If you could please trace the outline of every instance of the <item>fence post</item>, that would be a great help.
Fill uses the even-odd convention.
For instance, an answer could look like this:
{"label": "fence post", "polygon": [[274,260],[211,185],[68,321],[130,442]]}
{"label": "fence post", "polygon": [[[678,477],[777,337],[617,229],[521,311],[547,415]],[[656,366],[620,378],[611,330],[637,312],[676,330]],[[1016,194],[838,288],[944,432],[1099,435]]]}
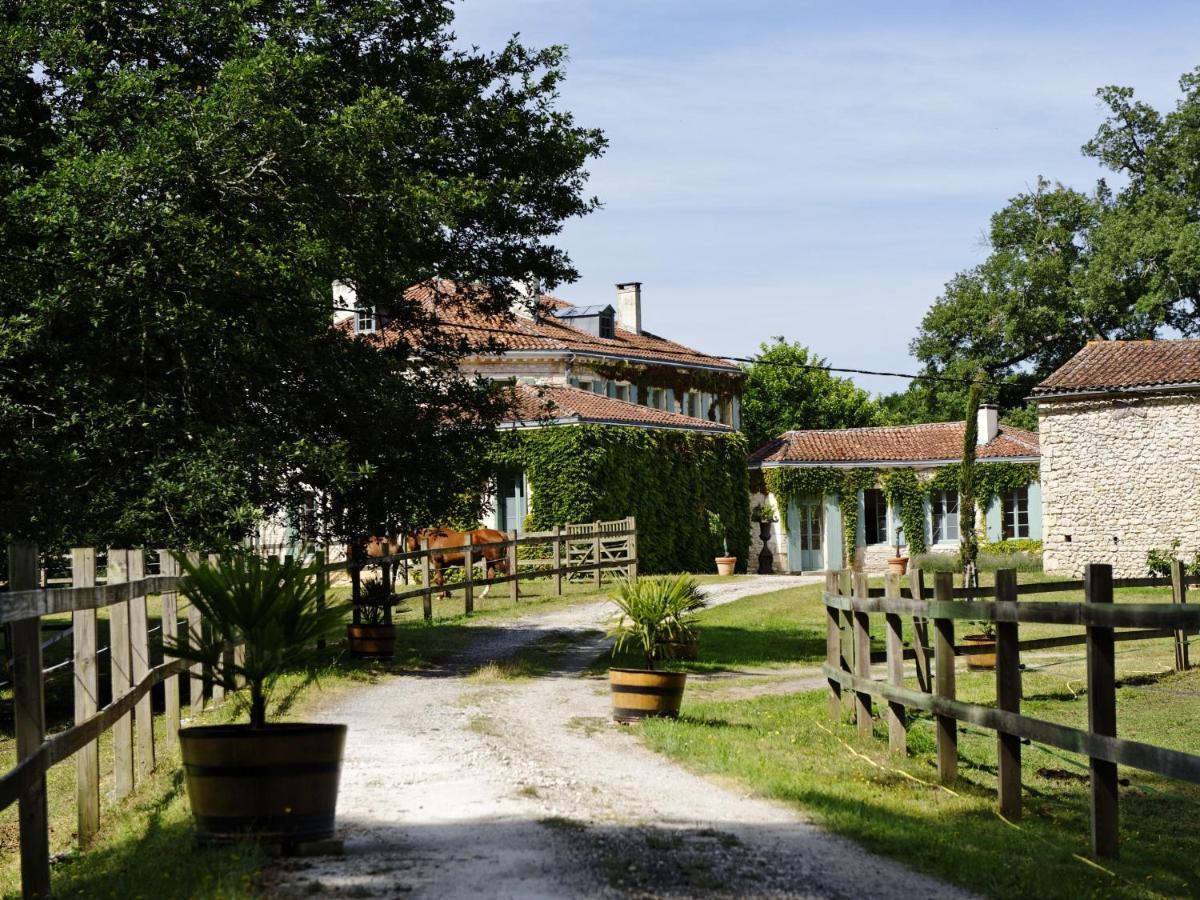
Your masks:
{"label": "fence post", "polygon": [[[1021,682],[1018,622],[996,622],[997,652],[997,707],[1004,711],[1019,713],[1022,686]],[[1000,814],[1014,822],[1022,816],[1021,740],[1018,736],[998,731],[998,801]],[[1016,571],[1012,569],[999,569],[995,576],[995,598],[998,603],[1016,604],[1018,597]]]}
{"label": "fence post", "polygon": [[552,541],[552,564],[554,572],[552,577],[554,590],[556,596],[562,596],[562,575],[560,570],[562,565],[562,525],[557,523],[554,527],[554,537]]}
{"label": "fence post", "polygon": [[[114,702],[129,693],[132,685],[132,653],[130,641],[130,605],[127,600],[109,606],[109,634],[112,698]],[[120,799],[130,794],[134,785],[133,713],[126,713],[113,725],[113,740],[115,796]],[[129,550],[110,548],[107,553],[107,584],[123,583],[129,580]]]}
{"label": "fence post", "polygon": [[[842,651],[840,610],[826,604],[827,646],[827,663],[831,669],[845,670]],[[830,691],[828,706],[828,712],[831,719],[839,722],[842,708],[842,689],[840,681],[831,678],[828,680]],[[838,573],[829,569],[825,574],[825,595],[838,595]]]}
{"label": "fence post", "polygon": [[510,585],[510,599],[515,605],[519,600],[520,593],[518,576],[519,572],[518,549],[517,543],[518,535],[516,528],[509,531],[509,539],[510,543],[507,549],[508,567],[511,578]]}
{"label": "fence post", "polygon": [[[934,617],[935,641],[935,673],[934,684],[938,698],[953,700],[956,694],[955,675],[954,619]],[[952,716],[936,715],[937,768],[941,782],[949,785],[957,779],[957,722]],[[951,572],[938,572],[935,576],[935,603],[948,603],[953,601],[953,577]]]}
{"label": "fence post", "polygon": [[[928,628],[928,620],[924,617],[918,616],[913,618],[913,642],[918,688],[925,693],[932,693],[932,682],[930,670],[930,653],[931,647]],[[910,592],[916,600],[924,601],[926,592],[924,574],[918,567],[910,578]]]}
{"label": "fence post", "polygon": [[[854,624],[854,647],[855,659],[854,674],[858,679],[869,680],[871,675],[870,622],[869,613],[856,611],[853,616]],[[873,712],[872,699],[870,693],[855,691],[855,711],[858,734],[863,737],[870,737],[873,730],[872,716]],[[864,572],[856,571],[853,576],[855,598],[866,600],[869,595],[867,577]]]}
{"label": "fence post", "polygon": [[626,557],[630,560],[627,570],[627,580],[631,582],[636,582],[638,577],[637,544],[636,517],[630,515],[627,519],[627,528],[630,532],[626,540]]}
{"label": "fence post", "polygon": [[[204,707],[205,691],[203,663],[196,662],[189,666],[190,677],[189,682],[190,710],[193,717],[199,716],[202,712]],[[187,611],[188,645],[194,648],[199,646],[202,635],[203,624],[199,608],[190,602]],[[199,564],[199,554],[193,551],[187,554],[189,562],[193,564]]]}
{"label": "fence post", "polygon": [[[316,549],[314,553],[314,563],[316,570],[317,607],[321,610],[325,610],[328,600],[329,574],[326,569],[327,561],[327,552],[323,549]],[[319,638],[316,643],[316,649],[320,650],[326,648],[326,642],[325,638]]]}
{"label": "fence post", "polygon": [[[1182,605],[1186,603],[1187,590],[1185,578],[1186,573],[1183,560],[1173,559],[1171,563],[1172,597],[1173,603]],[[1177,672],[1190,668],[1190,658],[1188,643],[1188,632],[1184,629],[1176,629],[1174,633],[1175,649],[1175,668]]]}
{"label": "fence post", "polygon": [[474,580],[474,563],[472,545],[472,536],[468,531],[464,536],[465,543],[463,552],[464,558],[463,564],[465,580],[464,597],[465,613],[469,615],[474,612],[474,596],[473,592]]}
{"label": "fence post", "polygon": [[[97,663],[97,610],[93,609],[73,611],[74,722],[78,726],[98,712],[99,687],[99,675]],[[100,782],[98,741],[91,741],[75,755],[76,783],[77,826],[78,845],[84,850],[90,845],[99,829]],[[77,548],[72,550],[72,587],[89,588],[95,586],[95,550],[91,548]]]}
{"label": "fence post", "polygon": [[[167,745],[171,746],[177,741],[180,724],[180,677],[174,674],[164,682],[165,700],[165,733]],[[165,647],[168,640],[178,640],[178,593],[172,589],[161,594],[161,620]],[[159,575],[167,577],[177,577],[179,573],[178,563],[167,549],[158,550],[159,558]],[[164,651],[164,660],[169,656]]]}
{"label": "fence post", "polygon": [[[1098,735],[1116,736],[1116,713],[1114,636],[1112,627],[1089,626],[1086,630],[1087,686],[1089,730]],[[1118,851],[1118,788],[1116,763],[1092,757],[1090,761],[1091,789],[1091,840],[1093,854],[1098,857],[1114,857]],[[1105,564],[1087,564],[1084,571],[1085,602],[1089,604],[1112,604],[1112,566]]]}
{"label": "fence post", "polygon": [[602,569],[600,568],[601,556],[600,522],[596,520],[593,524],[593,534],[592,551],[595,568],[593,576],[593,586],[598,591],[602,586]]}
{"label": "fence post", "polygon": [[[855,671],[854,618],[852,610],[842,610],[841,614],[840,631],[840,640],[842,659],[842,670],[849,675]],[[844,597],[852,596],[852,574],[850,570],[843,569],[838,571],[838,594]],[[843,713],[853,715],[855,707],[855,695],[852,689],[842,692]]]}
{"label": "fence post", "polygon": [[[40,616],[11,623],[13,666],[13,684],[17,758],[21,761],[38,753],[45,739],[45,716],[40,629]],[[44,771],[19,798],[19,843],[23,896],[28,897],[50,897],[49,834],[46,777]],[[14,542],[8,546],[9,586],[10,591],[33,590],[39,587],[39,559],[37,545],[29,542]]]}
{"label": "fence post", "polygon": [[[895,687],[902,687],[904,675],[902,620],[898,613],[888,612],[885,617],[886,629],[886,644],[888,679],[889,684]],[[903,756],[907,751],[907,728],[906,711],[903,703],[889,702],[887,712],[890,751]],[[900,575],[892,573],[885,575],[884,590],[886,599],[900,599]]]}
{"label": "fence post", "polygon": [[424,590],[422,595],[423,609],[423,616],[425,621],[432,621],[432,596],[431,569],[428,536],[420,538],[422,585]]}
{"label": "fence post", "polygon": [[[129,620],[132,684],[137,685],[148,676],[151,667],[150,660],[147,598],[144,590],[139,589],[129,603]],[[151,774],[155,765],[152,698],[148,691],[136,702],[134,720],[138,780],[143,780]],[[144,551],[140,549],[128,550],[128,577],[131,582],[141,581],[145,576]]]}

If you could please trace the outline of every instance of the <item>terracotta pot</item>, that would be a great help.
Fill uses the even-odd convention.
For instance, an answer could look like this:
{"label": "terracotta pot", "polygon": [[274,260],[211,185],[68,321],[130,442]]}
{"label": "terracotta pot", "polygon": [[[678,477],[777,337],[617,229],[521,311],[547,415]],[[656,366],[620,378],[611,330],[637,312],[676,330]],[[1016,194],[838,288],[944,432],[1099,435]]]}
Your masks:
{"label": "terracotta pot", "polygon": [[996,639],[982,634],[963,636],[963,643],[975,647],[989,647],[991,652],[971,654],[966,657],[968,669],[977,670],[992,670],[996,668]]}
{"label": "terracotta pot", "polygon": [[348,624],[347,631],[349,649],[354,656],[364,658],[390,659],[394,656],[396,635],[395,626],[391,624]]}
{"label": "terracotta pot", "polygon": [[907,573],[908,557],[894,557],[888,559],[888,567],[889,573],[903,575]]}
{"label": "terracotta pot", "polygon": [[699,633],[694,631],[690,638],[678,640],[665,640],[657,642],[663,656],[668,659],[688,661],[695,661],[698,657]]}
{"label": "terracotta pot", "polygon": [[180,729],[179,734],[187,791],[200,839],[210,842],[235,841],[249,837],[268,843],[290,844],[328,839],[333,836],[340,769],[347,727],[342,725],[284,723],[256,729],[246,725],[206,726]]}
{"label": "terracotta pot", "polygon": [[727,557],[715,557],[718,574],[723,576],[733,574],[738,559],[732,555]]}
{"label": "terracotta pot", "polygon": [[610,687],[612,702],[612,717],[618,722],[627,723],[650,717],[677,717],[688,674],[684,672],[655,671],[614,668],[609,670]]}

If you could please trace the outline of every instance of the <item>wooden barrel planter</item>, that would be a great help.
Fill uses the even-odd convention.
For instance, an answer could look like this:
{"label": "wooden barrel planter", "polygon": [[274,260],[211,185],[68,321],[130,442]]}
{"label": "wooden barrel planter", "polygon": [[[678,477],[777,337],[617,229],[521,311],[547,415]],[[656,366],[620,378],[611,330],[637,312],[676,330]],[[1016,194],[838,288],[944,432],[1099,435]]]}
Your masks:
{"label": "wooden barrel planter", "polygon": [[205,726],[181,729],[179,733],[188,796],[201,841],[224,842],[250,837],[266,843],[293,844],[327,839],[333,836],[342,756],[347,729],[345,725],[284,723],[256,729],[246,725]]}
{"label": "wooden barrel planter", "polygon": [[688,638],[679,640],[661,641],[657,642],[663,657],[669,659],[688,661],[694,661],[698,658],[699,644],[699,633],[695,632]]}
{"label": "wooden barrel planter", "polygon": [[975,653],[967,655],[967,668],[974,670],[994,670],[996,666],[996,639],[983,634],[965,635],[962,640],[966,645],[974,647],[987,647],[992,652]]}
{"label": "wooden barrel planter", "polygon": [[393,658],[395,650],[396,632],[394,624],[349,624],[347,628],[348,645],[352,655],[362,658],[385,659]]}
{"label": "wooden barrel planter", "polygon": [[609,673],[613,717],[615,721],[625,723],[634,722],[646,717],[678,717],[687,677],[687,672],[654,671],[612,668]]}

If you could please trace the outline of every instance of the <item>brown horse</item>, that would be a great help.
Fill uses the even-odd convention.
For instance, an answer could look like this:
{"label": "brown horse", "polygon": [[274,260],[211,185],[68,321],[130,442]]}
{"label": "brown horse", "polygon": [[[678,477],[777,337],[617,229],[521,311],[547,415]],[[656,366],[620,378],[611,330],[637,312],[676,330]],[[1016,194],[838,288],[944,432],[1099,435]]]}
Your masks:
{"label": "brown horse", "polygon": [[[435,571],[434,583],[440,587],[444,586],[444,570],[452,566],[462,567],[465,562],[464,544],[470,534],[473,566],[481,561],[485,562],[488,585],[480,597],[486,597],[491,587],[491,581],[498,571],[502,574],[509,574],[510,570],[506,547],[496,545],[508,540],[508,534],[494,529],[480,529],[464,532],[442,527],[425,529],[406,538],[406,549],[411,552],[418,550],[422,539],[427,539],[430,552],[430,562]],[[440,595],[444,598],[450,595],[444,590]]]}

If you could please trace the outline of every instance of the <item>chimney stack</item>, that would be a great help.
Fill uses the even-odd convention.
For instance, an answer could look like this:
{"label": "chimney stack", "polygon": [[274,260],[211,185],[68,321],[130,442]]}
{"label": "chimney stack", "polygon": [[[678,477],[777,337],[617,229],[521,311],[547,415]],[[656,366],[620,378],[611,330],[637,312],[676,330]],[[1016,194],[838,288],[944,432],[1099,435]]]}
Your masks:
{"label": "chimney stack", "polygon": [[636,282],[616,283],[617,297],[616,317],[618,326],[622,329],[640,335],[642,331],[641,304],[641,282]]}
{"label": "chimney stack", "polygon": [[989,443],[999,435],[998,408],[991,404],[981,404],[978,409],[977,416],[977,446],[982,446]]}

